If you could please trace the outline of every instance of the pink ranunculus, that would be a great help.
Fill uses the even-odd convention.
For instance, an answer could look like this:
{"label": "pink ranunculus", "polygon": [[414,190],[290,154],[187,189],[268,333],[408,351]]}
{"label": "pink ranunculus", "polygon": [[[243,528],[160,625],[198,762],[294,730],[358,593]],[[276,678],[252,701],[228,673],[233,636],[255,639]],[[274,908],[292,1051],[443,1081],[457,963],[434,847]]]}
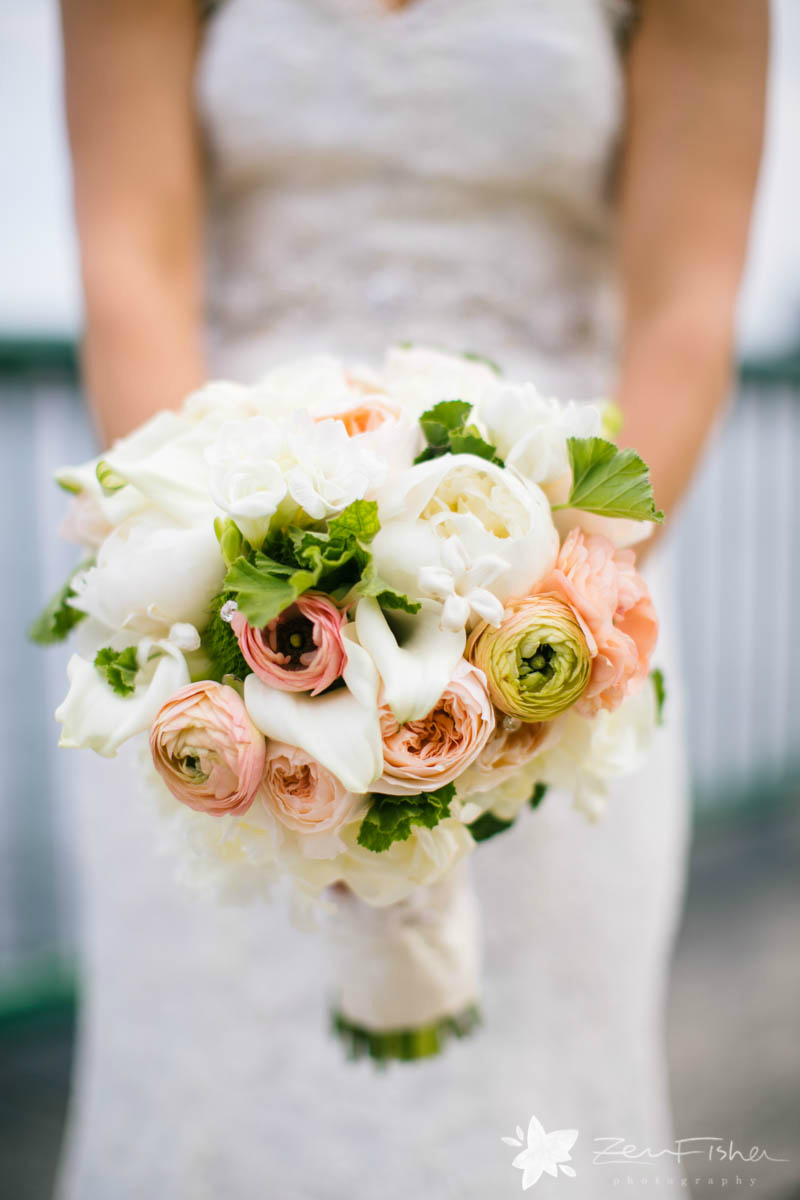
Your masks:
{"label": "pink ranunculus", "polygon": [[571,606],[592,633],[597,649],[588,686],[576,706],[577,711],[591,716],[601,708],[613,711],[630,692],[638,688],[648,673],[650,658],[657,640],[658,622],[647,586],[635,568],[635,555],[631,549],[616,549],[604,536],[586,536],[581,529],[573,529],[561,547],[555,567],[538,585],[537,592],[557,593]]}
{"label": "pink ranunculus", "polygon": [[482,671],[461,659],[451,680],[440,699],[426,717],[400,725],[388,707],[382,708],[380,717],[383,741],[384,773],[372,788],[377,794],[411,795],[426,790],[434,790],[454,780],[480,755],[495,727],[495,716]]}
{"label": "pink ranunculus", "polygon": [[299,596],[297,600],[264,628],[251,627],[241,613],[234,613],[231,623],[244,657],[256,675],[276,689],[293,692],[308,691],[313,695],[319,694],[340,677],[346,663],[346,652],[341,630],[347,615],[324,595],[309,592]]}
{"label": "pink ranunculus", "polygon": [[263,779],[266,751],[265,739],[251,722],[241,697],[233,688],[211,681],[201,681],[182,688],[163,705],[156,717],[150,733],[150,745],[154,765],[175,798],[192,809],[213,815],[242,814],[250,807]]}
{"label": "pink ranunculus", "polygon": [[285,826],[301,834],[335,833],[352,816],[360,798],[345,789],[338,779],[304,750],[276,741],[269,741],[268,746],[262,800],[266,807]]}

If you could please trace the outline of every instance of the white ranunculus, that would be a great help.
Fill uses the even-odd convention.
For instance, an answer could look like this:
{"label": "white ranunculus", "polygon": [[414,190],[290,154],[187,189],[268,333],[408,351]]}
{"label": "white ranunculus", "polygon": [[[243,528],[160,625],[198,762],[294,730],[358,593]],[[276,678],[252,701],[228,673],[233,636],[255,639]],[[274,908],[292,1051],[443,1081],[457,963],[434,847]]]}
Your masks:
{"label": "white ranunculus", "polygon": [[637,693],[628,696],[614,712],[603,710],[589,719],[571,711],[565,715],[558,740],[554,746],[536,759],[537,775],[541,779],[572,794],[576,805],[587,817],[593,819],[603,814],[610,784],[616,779],[632,774],[644,764],[656,724],[656,708],[653,688],[648,681]]}
{"label": "white ranunculus", "polygon": [[447,455],[411,468],[378,495],[382,526],[372,545],[376,568],[393,587],[411,596],[419,597],[419,573],[422,568],[442,566],[442,548],[454,536],[458,538],[468,559],[474,563],[487,558],[503,560],[504,566],[486,586],[501,602],[526,594],[553,567],[560,545],[547,498],[537,485],[530,484],[510,472],[473,455]]}
{"label": "white ranunculus", "polygon": [[602,414],[596,406],[572,402],[563,403],[556,399],[543,397],[532,384],[515,384],[501,383],[486,391],[476,408],[475,414],[485,427],[489,438],[509,467],[513,467],[525,478],[534,483],[543,484],[561,476],[569,467],[567,437],[585,438],[602,435]]}
{"label": "white ranunculus", "polygon": [[293,463],[286,475],[288,490],[295,502],[311,517],[318,520],[335,515],[354,501],[365,497],[383,482],[386,475],[386,465],[375,456],[361,438],[350,438],[341,422],[325,419],[316,421],[305,411],[298,411],[287,420],[287,445],[290,459]]}
{"label": "white ranunculus", "polygon": [[336,881],[344,881],[363,902],[380,907],[404,900],[419,888],[437,881],[461,858],[475,847],[473,839],[464,825],[456,818],[447,818],[432,829],[414,826],[408,840],[394,842],[387,850],[377,853],[358,845],[359,820],[346,825],[340,835],[346,850],[335,859],[326,861],[304,860],[298,856],[291,866],[292,874],[316,892]]}
{"label": "white ranunculus", "polygon": [[271,521],[287,493],[286,468],[290,465],[283,424],[266,416],[257,416],[245,420],[228,422],[223,425],[214,441],[204,452],[209,471],[208,484],[211,495],[220,508],[234,519],[244,535],[253,545],[260,546],[268,530]]}
{"label": "white ranunculus", "polygon": [[128,696],[121,696],[114,692],[91,662],[77,655],[70,657],[67,670],[70,685],[68,693],[54,715],[62,726],[59,746],[69,748],[89,748],[106,757],[113,757],[124,742],[135,735],[149,729],[161,707],[182,687],[189,683],[189,672],[183,655],[175,644],[169,641],[144,638],[139,643],[137,653],[139,666],[134,693]]}
{"label": "white ranunculus", "polygon": [[382,739],[378,711],[379,678],[371,657],[358,643],[353,625],[342,629],[348,658],[342,675],[347,686],[313,698],[306,694],[283,692],[269,686],[254,674],[247,676],[244,687],[245,704],[252,723],[269,738],[303,749],[334,774],[349,792],[366,793],[383,771]]}
{"label": "white ranunculus", "polygon": [[383,699],[401,724],[427,715],[439,700],[462,657],[466,639],[464,630],[442,630],[440,626],[441,608],[430,601],[423,602],[420,612],[413,614],[392,612],[388,618],[374,598],[364,597],[358,602],[355,615],[355,624],[360,644],[369,654],[379,673],[383,688]]}
{"label": "white ranunculus", "polygon": [[211,599],[219,593],[226,571],[212,525],[187,528],[149,512],[125,521],[106,540],[99,549],[95,566],[75,578],[72,585],[77,594],[72,604],[112,631],[127,630],[141,635],[164,636],[176,622],[186,622],[201,630],[207,624]]}
{"label": "white ranunculus", "polygon": [[475,405],[484,393],[497,384],[497,375],[486,363],[443,352],[434,348],[422,346],[413,346],[408,348],[393,347],[387,352],[382,373],[383,382],[389,395],[403,404],[418,418],[426,409],[443,400],[460,399]]}

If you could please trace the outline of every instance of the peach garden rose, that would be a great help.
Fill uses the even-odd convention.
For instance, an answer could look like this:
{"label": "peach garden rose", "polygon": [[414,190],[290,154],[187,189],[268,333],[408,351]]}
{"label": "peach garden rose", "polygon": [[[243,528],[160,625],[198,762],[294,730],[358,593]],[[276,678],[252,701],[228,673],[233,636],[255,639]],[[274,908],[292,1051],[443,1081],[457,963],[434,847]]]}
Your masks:
{"label": "peach garden rose", "polygon": [[483,673],[462,660],[439,701],[425,717],[399,724],[389,708],[383,707],[380,718],[383,741],[384,773],[374,786],[376,794],[411,795],[427,790],[435,790],[455,779],[475,760],[484,748],[495,727],[495,715],[489,698]]}
{"label": "peach garden rose", "polygon": [[211,681],[200,681],[180,689],[162,706],[153,724],[150,735],[151,754],[156,769],[175,798],[192,809],[212,815],[243,814],[250,807],[261,784],[264,772],[266,747],[264,737],[251,722],[241,698],[233,688]]}
{"label": "peach garden rose", "polygon": [[285,826],[299,833],[316,834],[335,832],[352,816],[360,798],[347,791],[337,778],[304,750],[276,741],[269,741],[267,748],[265,775],[262,796],[265,806]]}
{"label": "peach garden rose", "polygon": [[307,691],[313,696],[323,691],[341,675],[347,660],[341,629],[347,615],[325,596],[309,592],[301,596],[263,629],[252,627],[238,611],[231,617],[231,627],[236,635],[244,657],[257,676],[278,690],[294,692]]}

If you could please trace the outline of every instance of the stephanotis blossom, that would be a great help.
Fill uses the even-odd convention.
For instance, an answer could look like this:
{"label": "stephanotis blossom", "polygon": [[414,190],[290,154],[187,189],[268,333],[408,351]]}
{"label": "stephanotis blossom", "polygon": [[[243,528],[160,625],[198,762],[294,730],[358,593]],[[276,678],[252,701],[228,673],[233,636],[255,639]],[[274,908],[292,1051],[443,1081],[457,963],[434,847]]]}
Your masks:
{"label": "stephanotis blossom", "polygon": [[264,805],[284,826],[311,839],[303,845],[310,857],[332,857],[342,848],[337,839],[327,835],[333,835],[352,817],[361,798],[346,790],[335,776],[304,750],[284,743],[270,741],[268,745],[262,798]]}
{"label": "stephanotis blossom", "polygon": [[577,528],[570,533],[560,550],[555,568],[539,584],[541,591],[559,595],[572,607],[591,632],[597,647],[589,683],[579,703],[579,710],[591,715],[601,708],[612,710],[619,705],[627,693],[641,685],[648,673],[650,658],[657,640],[658,622],[646,584],[635,568],[635,556],[632,550],[616,550],[608,540],[600,536],[587,537]]}
{"label": "stephanotis blossom", "polygon": [[264,738],[251,721],[241,698],[233,688],[210,681],[203,681],[183,687],[165,703],[156,717],[150,733],[150,745],[154,766],[175,798],[192,809],[213,815],[242,814],[250,807],[263,780],[266,751]]}
{"label": "stephanotis blossom", "polygon": [[494,626],[499,625],[503,615],[503,604],[489,589],[489,585],[507,568],[505,560],[496,555],[483,555],[472,561],[459,537],[451,536],[442,545],[440,564],[419,568],[418,583],[420,592],[442,603],[441,629],[456,632],[463,629],[468,620],[474,616]]}
{"label": "stephanotis blossom", "polygon": [[231,627],[236,635],[244,657],[254,672],[269,685],[284,691],[309,691],[313,697],[323,691],[341,676],[347,658],[341,631],[346,615],[327,596],[310,592],[302,595],[267,626],[258,629],[250,625],[240,612],[234,611],[230,618]]}
{"label": "stephanotis blossom", "polygon": [[380,718],[383,741],[384,773],[374,787],[374,792],[393,795],[410,795],[426,790],[434,790],[454,780],[476,759],[485,746],[495,726],[495,716],[488,695],[483,673],[462,660],[443,694],[427,716],[401,725],[388,707],[383,708]]}

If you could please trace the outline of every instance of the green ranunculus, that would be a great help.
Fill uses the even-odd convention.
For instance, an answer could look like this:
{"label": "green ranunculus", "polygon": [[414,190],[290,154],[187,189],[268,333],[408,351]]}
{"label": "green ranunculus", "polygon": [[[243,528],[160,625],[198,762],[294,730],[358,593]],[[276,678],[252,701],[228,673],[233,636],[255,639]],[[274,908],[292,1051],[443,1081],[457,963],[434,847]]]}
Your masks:
{"label": "green ranunculus", "polygon": [[485,673],[492,702],[503,712],[526,721],[543,721],[553,718],[574,704],[587,686],[591,670],[591,654],[581,626],[572,608],[554,596],[545,594],[530,596],[509,605],[499,629],[484,623],[472,633],[467,650],[469,659]]}

